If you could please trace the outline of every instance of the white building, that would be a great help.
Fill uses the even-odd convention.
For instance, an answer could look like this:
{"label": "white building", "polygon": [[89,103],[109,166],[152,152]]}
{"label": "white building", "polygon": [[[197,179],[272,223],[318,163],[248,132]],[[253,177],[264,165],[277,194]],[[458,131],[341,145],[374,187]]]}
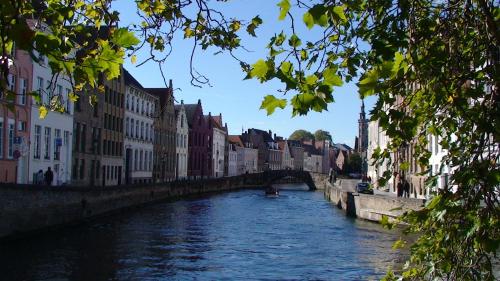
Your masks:
{"label": "white building", "polygon": [[[429,168],[430,176],[434,176],[437,175],[437,180],[435,188],[439,189],[443,189],[449,185],[451,171],[448,165],[444,163],[443,159],[448,152],[442,147],[439,143],[441,139],[437,136],[433,135],[428,135],[428,149],[431,153],[429,160]],[[427,194],[430,193],[427,187]],[[453,188],[453,191],[456,191],[456,188]]]}
{"label": "white building", "polygon": [[209,113],[208,117],[213,134],[212,139],[212,165],[213,177],[223,177],[224,175],[225,160],[224,153],[225,155],[227,132],[227,127],[222,127],[222,115],[216,116],[212,116]]}
{"label": "white building", "polygon": [[290,147],[289,148],[288,143],[285,139],[284,141],[279,141],[278,143],[280,151],[281,149],[282,155],[282,163],[281,168],[287,170],[285,169],[293,170],[294,168],[293,164],[294,160],[291,154]]}
{"label": "white building", "polygon": [[132,183],[147,183],[152,182],[153,160],[153,147],[154,133],[153,126],[155,109],[158,103],[158,98],[144,90],[142,86],[128,71],[124,70],[125,86],[126,91],[125,98],[125,136],[124,140],[125,162],[125,182],[129,184]]}
{"label": "white building", "polygon": [[244,168],[243,173],[256,173],[258,170],[258,149],[250,147],[243,147],[242,151],[243,155]]}
{"label": "white building", "polygon": [[309,144],[303,143],[302,145],[304,149],[304,165],[303,167],[304,171],[308,171],[316,173],[322,173],[323,167],[323,159],[322,152],[317,149],[316,148],[314,144]]}
{"label": "white building", "polygon": [[[375,188],[379,188],[378,181],[388,169],[388,160],[386,160],[381,164],[374,164],[372,158],[374,151],[378,148],[382,151],[387,148],[388,143],[390,139],[378,124],[378,121],[371,121],[368,125],[368,134],[367,163],[368,165],[367,176],[371,178],[372,182],[375,186]],[[383,188],[387,187],[391,191],[395,191],[395,188],[393,188],[394,181],[391,175],[391,180],[388,181],[385,187],[379,187],[383,189]]]}
{"label": "white building", "polygon": [[[41,101],[48,111],[44,119],[40,119],[40,104],[33,100],[31,112],[30,144],[29,179],[29,183],[36,183],[36,176],[39,170],[46,171],[50,166],[54,175],[52,185],[61,185],[70,182],[71,178],[72,140],[73,122],[73,104],[69,98],[69,95],[72,91],[71,81],[65,76],[53,77],[47,58],[41,57],[40,63],[33,62],[33,88],[40,93]],[[52,108],[48,108],[49,104],[56,104]]]}
{"label": "white building", "polygon": [[239,175],[238,170],[238,164],[242,165],[241,164],[243,159],[242,158],[239,154],[237,150],[237,146],[235,143],[229,142],[228,147],[228,176],[234,176]]}
{"label": "white building", "polygon": [[175,105],[176,125],[176,178],[181,179],[187,178],[188,160],[188,139],[189,131],[185,109],[182,99],[180,105]]}

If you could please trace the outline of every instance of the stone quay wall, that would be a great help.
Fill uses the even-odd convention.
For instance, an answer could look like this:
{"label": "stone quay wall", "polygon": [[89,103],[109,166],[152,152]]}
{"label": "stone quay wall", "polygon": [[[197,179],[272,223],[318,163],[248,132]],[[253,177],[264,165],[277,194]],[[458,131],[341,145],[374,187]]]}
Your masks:
{"label": "stone quay wall", "polygon": [[159,184],[128,185],[104,187],[87,187],[65,186],[51,187],[45,186],[4,184],[0,185],[0,241],[13,239],[32,234],[44,229],[78,223],[97,217],[126,209],[160,201],[171,200],[184,197],[237,190],[247,188],[264,188],[268,182],[269,174],[259,173],[229,177],[188,181],[177,181]]}
{"label": "stone quay wall", "polygon": [[324,194],[326,199],[332,202],[339,208],[345,211],[346,215],[376,222],[380,222],[384,215],[388,217],[390,222],[404,213],[410,210],[418,210],[424,207],[425,201],[424,199],[405,198],[384,196],[385,195],[375,195],[361,194],[354,192],[345,191],[340,187],[327,182],[325,186]]}

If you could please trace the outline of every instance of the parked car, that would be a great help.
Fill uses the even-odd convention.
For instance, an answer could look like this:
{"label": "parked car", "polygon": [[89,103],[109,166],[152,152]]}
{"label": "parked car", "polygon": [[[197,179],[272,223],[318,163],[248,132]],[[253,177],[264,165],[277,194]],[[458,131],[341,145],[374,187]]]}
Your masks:
{"label": "parked car", "polygon": [[360,182],[356,184],[356,192],[360,193],[369,194],[373,194],[373,190],[368,182]]}

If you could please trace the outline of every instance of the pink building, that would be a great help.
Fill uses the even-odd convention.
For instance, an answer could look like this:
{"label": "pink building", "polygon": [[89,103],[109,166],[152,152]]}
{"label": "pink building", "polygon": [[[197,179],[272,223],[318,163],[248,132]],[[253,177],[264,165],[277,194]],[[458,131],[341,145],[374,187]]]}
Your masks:
{"label": "pink building", "polygon": [[0,182],[17,183],[28,183],[28,178],[29,152],[30,140],[29,135],[31,108],[32,99],[28,94],[32,88],[33,66],[30,56],[25,51],[15,50],[12,54],[11,58],[13,62],[8,78],[8,89],[16,94],[14,100],[8,97],[7,91],[0,92]]}

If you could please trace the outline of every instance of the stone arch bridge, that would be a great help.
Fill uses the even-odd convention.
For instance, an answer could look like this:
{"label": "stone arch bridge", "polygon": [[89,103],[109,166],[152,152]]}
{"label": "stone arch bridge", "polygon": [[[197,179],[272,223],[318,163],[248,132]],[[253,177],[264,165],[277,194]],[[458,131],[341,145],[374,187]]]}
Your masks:
{"label": "stone arch bridge", "polygon": [[278,183],[281,179],[291,178],[295,179],[299,182],[305,183],[309,188],[309,190],[313,191],[317,189],[316,183],[324,181],[327,177],[326,175],[318,174],[319,175],[314,174],[314,177],[311,172],[306,171],[288,170],[271,170],[259,173],[243,175],[247,184],[256,185],[260,185],[264,187],[268,187],[274,183]]}

